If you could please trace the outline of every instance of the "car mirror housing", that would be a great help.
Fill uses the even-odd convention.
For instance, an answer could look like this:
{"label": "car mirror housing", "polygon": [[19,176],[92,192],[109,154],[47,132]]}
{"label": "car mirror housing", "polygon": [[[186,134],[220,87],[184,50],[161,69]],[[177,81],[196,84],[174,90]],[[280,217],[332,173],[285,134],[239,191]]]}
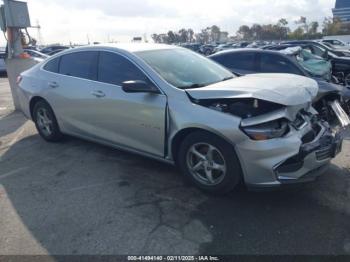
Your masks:
{"label": "car mirror housing", "polygon": [[149,84],[144,81],[138,80],[133,80],[131,81],[126,81],[122,83],[122,88],[124,92],[129,93],[148,93],[159,94],[159,90],[155,87]]}
{"label": "car mirror housing", "polygon": [[323,55],[323,57],[325,60],[329,60],[329,55],[328,50],[326,50]]}

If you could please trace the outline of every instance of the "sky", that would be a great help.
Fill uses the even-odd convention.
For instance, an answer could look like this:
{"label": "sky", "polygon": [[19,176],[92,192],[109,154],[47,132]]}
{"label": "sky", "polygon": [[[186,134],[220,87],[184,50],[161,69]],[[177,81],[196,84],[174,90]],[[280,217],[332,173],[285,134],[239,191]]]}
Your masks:
{"label": "sky", "polygon": [[[40,24],[42,44],[59,43],[67,44],[71,42],[83,44],[89,42],[106,42],[111,41],[128,42],[135,36],[146,36],[150,41],[152,33],[160,33],[183,28],[192,28],[196,31],[214,24],[234,35],[240,25],[245,24],[250,25],[254,23],[275,23],[282,17],[290,21],[290,26],[294,28],[295,22],[300,16],[305,16],[311,21],[319,21],[322,25],[323,18],[331,15],[331,10],[335,4],[335,0],[209,0],[85,0],[27,0],[32,25]],[[34,38],[38,37],[37,29],[31,29],[30,32]]]}

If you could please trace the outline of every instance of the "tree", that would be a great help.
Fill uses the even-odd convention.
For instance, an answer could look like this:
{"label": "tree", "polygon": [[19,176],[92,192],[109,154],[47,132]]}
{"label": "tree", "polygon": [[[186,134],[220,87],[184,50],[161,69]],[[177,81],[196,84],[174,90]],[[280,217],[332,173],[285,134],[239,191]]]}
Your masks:
{"label": "tree", "polygon": [[334,18],[334,19],[330,17],[326,17],[324,20],[323,25],[323,34],[326,35],[345,35],[350,34],[350,27],[349,23],[345,23],[343,24],[341,20],[338,18]]}
{"label": "tree", "polygon": [[182,29],[180,30],[179,31],[179,38],[181,43],[186,43],[188,39],[187,32],[187,30],[186,29]]}
{"label": "tree", "polygon": [[210,41],[210,34],[211,28],[209,27],[206,28],[201,30],[201,32],[196,35],[196,38],[197,42],[204,43],[209,43]]}
{"label": "tree", "polygon": [[304,29],[302,27],[298,27],[298,28],[294,30],[294,31],[289,34],[289,38],[293,40],[300,40],[304,39]]}
{"label": "tree", "polygon": [[317,34],[319,25],[319,23],[315,21],[310,23],[309,31],[308,33],[312,35],[313,35]]}
{"label": "tree", "polygon": [[250,27],[246,25],[241,25],[237,33],[245,40],[250,40],[252,37],[252,33]]}
{"label": "tree", "polygon": [[252,35],[254,39],[258,40],[262,40],[263,33],[263,29],[261,25],[259,24],[253,24],[251,28],[250,29]]}
{"label": "tree", "polygon": [[154,33],[154,34],[151,35],[151,37],[155,43],[159,43],[160,42],[160,38],[159,35]]}
{"label": "tree", "polygon": [[286,27],[288,25],[288,21],[284,18],[282,18],[278,21],[278,25],[280,25],[282,27]]}
{"label": "tree", "polygon": [[191,28],[187,30],[187,33],[189,42],[192,42],[194,39],[194,33],[195,35],[193,28],[192,30]]}
{"label": "tree", "polygon": [[175,43],[177,41],[177,37],[175,33],[174,32],[170,30],[167,34],[168,36],[168,42],[171,43]]}
{"label": "tree", "polygon": [[300,19],[295,22],[296,24],[300,24],[301,26],[300,28],[304,30],[304,32],[307,32],[305,33],[309,32],[309,24],[307,22],[307,18],[302,16],[301,15]]}
{"label": "tree", "polygon": [[220,38],[221,31],[219,27],[215,25],[213,25],[210,29],[210,36],[212,41],[215,42],[219,42]]}
{"label": "tree", "polygon": [[278,22],[277,24],[278,28],[279,35],[279,39],[286,39],[288,38],[288,34],[289,34],[291,30],[290,29],[288,26],[288,22],[285,18],[281,18]]}

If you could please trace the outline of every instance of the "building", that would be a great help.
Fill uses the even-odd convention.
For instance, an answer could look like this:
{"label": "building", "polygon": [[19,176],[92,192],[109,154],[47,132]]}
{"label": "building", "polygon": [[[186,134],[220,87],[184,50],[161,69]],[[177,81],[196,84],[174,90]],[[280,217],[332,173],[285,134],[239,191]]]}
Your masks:
{"label": "building", "polygon": [[332,9],[334,18],[339,18],[341,21],[346,22],[350,22],[350,0],[336,0],[336,4],[334,9],[333,10]]}

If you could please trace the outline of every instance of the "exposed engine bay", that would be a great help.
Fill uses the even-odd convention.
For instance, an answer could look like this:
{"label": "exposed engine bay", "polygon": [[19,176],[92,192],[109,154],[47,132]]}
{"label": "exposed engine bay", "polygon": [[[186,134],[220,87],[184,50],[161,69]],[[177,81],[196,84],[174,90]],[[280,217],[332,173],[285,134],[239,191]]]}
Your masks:
{"label": "exposed engine bay", "polygon": [[228,99],[206,100],[200,100],[199,104],[210,108],[219,111],[241,117],[243,119],[249,118],[264,114],[283,108],[284,106],[278,104],[257,99],[252,99],[249,98],[245,99]]}
{"label": "exposed engine bay", "polygon": [[288,133],[291,127],[298,129],[302,129],[307,125],[314,126],[318,121],[329,122],[333,130],[346,127],[350,125],[350,120],[338,100],[340,98],[335,94],[327,96],[324,96],[313,105],[320,114],[315,114],[316,112],[313,107],[309,105],[290,107],[271,102],[253,98],[229,99],[214,99],[194,100],[193,102],[217,111],[230,114],[242,118],[241,130],[254,140],[264,140],[282,137]]}

